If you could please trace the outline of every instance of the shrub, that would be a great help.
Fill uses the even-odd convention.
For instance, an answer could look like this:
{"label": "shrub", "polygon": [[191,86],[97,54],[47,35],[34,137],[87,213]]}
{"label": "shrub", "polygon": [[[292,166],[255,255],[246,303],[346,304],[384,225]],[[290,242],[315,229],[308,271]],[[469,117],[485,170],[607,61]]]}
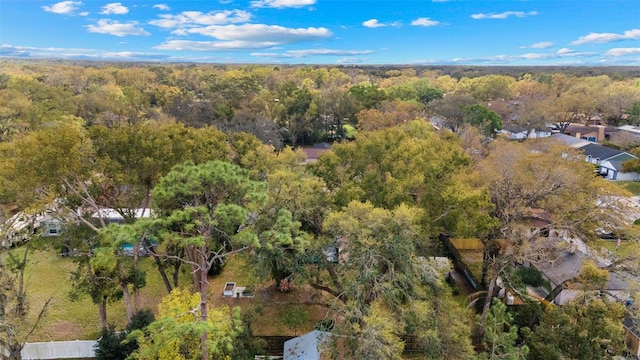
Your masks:
{"label": "shrub", "polygon": [[532,267],[522,267],[517,269],[517,273],[525,284],[535,287],[541,286],[545,284],[545,280],[542,275],[540,271]]}

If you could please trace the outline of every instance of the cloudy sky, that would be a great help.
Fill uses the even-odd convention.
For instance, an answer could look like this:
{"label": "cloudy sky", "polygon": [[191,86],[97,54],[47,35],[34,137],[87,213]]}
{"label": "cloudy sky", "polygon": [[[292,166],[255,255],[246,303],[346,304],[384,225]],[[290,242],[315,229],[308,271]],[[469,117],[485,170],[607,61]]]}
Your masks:
{"label": "cloudy sky", "polygon": [[89,0],[76,1],[0,0],[0,55],[5,57],[192,62],[250,63],[375,64],[564,65],[640,65],[640,0],[394,0],[236,0],[122,1],[116,2]]}

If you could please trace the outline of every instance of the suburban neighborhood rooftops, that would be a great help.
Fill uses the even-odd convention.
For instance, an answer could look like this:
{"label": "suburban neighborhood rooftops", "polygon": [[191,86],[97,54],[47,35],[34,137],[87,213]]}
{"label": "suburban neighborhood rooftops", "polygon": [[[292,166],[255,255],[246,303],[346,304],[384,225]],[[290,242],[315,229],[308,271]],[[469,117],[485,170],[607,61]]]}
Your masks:
{"label": "suburban neighborhood rooftops", "polygon": [[614,157],[619,156],[625,152],[615,149],[603,146],[598,144],[591,143],[586,145],[579,148],[587,156],[591,156],[592,158],[596,158],[602,160],[607,160]]}

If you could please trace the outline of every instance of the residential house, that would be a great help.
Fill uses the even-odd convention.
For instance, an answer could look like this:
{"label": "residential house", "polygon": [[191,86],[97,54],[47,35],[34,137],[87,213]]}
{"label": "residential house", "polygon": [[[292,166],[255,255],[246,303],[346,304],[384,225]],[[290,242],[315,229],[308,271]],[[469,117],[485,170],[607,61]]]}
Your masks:
{"label": "residential house", "polygon": [[567,126],[567,128],[562,132],[567,135],[587,140],[593,142],[602,142],[608,138],[608,132],[613,131],[612,129],[608,129],[604,126],[592,126],[577,124],[572,123]]}
{"label": "residential house", "polygon": [[528,139],[533,139],[550,137],[552,133],[551,129],[546,128],[542,129],[531,129],[515,125],[509,124],[505,124],[501,130],[499,130],[499,134],[504,135],[507,139],[520,141]]}
{"label": "residential house", "polygon": [[319,143],[314,145],[310,148],[302,148],[306,156],[304,164],[314,163],[318,161],[319,157],[324,153],[331,150],[332,145],[328,143]]}
{"label": "residential house", "polygon": [[618,127],[619,132],[626,133],[627,133],[638,139],[640,142],[640,126],[632,125],[624,125]]}
{"label": "residential house", "polygon": [[582,138],[574,137],[564,134],[555,134],[550,137],[556,140],[578,150],[584,154],[586,161],[597,166],[597,173],[607,179],[619,181],[636,181],[640,180],[640,174],[633,172],[624,172],[622,164],[631,159],[636,159],[636,156],[627,152],[607,147]]}
{"label": "residential house", "polygon": [[615,301],[625,300],[628,296],[628,290],[629,285],[619,275],[614,272],[609,272],[609,278],[604,287],[600,288],[588,289],[580,281],[580,276],[584,262],[588,260],[594,261],[598,267],[603,268],[607,266],[599,262],[580,249],[575,245],[570,243],[567,249],[559,248],[551,259],[544,259],[536,261],[532,261],[526,265],[532,266],[541,272],[544,278],[548,280],[550,284],[551,290],[545,299],[558,305],[562,305],[574,299],[585,292],[596,293],[606,296]]}
{"label": "residential house", "polygon": [[631,316],[626,316],[623,320],[623,326],[624,328],[629,350],[633,355],[636,358],[640,359],[640,327],[637,319]]}

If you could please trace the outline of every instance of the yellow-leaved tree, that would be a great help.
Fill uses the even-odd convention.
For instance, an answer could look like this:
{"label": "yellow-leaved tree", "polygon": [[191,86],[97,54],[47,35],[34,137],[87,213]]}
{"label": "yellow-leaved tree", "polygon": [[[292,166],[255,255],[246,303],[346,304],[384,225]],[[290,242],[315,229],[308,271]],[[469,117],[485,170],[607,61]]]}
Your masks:
{"label": "yellow-leaved tree", "polygon": [[203,322],[200,311],[200,295],[185,289],[177,288],[164,298],[158,306],[158,315],[155,321],[144,330],[133,331],[130,338],[135,338],[139,344],[139,349],[133,354],[133,358],[143,360],[184,360],[201,358],[202,354],[201,339],[205,333],[209,359],[230,359],[235,338],[242,332],[242,322],[240,316],[240,309],[224,307],[209,308],[207,320]]}

